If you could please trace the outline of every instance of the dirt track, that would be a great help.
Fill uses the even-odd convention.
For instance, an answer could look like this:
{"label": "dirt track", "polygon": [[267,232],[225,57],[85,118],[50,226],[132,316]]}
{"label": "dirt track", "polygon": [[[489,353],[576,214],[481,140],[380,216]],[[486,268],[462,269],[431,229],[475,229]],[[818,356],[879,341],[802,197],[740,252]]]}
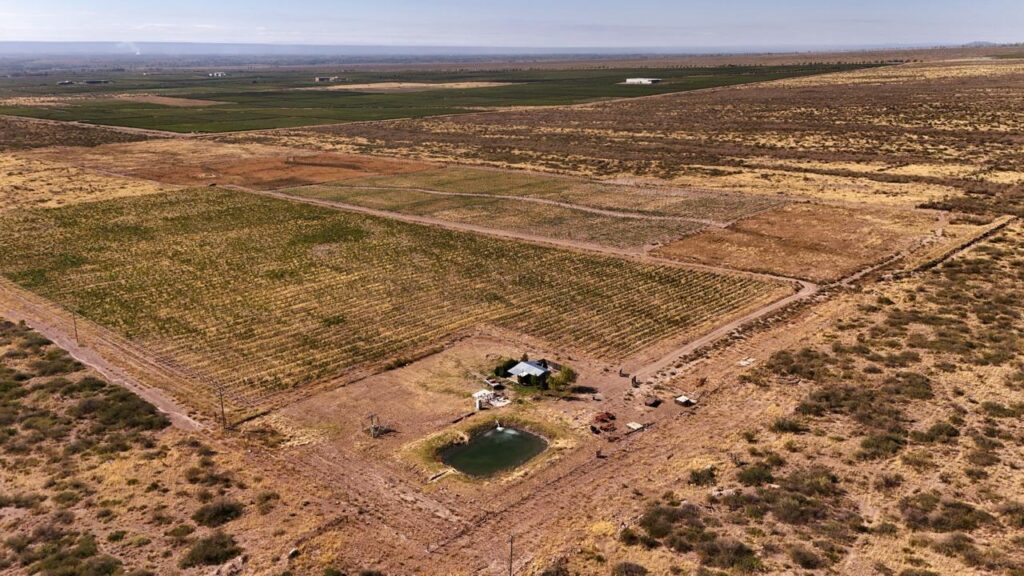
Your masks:
{"label": "dirt track", "polygon": [[[67,351],[78,361],[96,370],[112,383],[125,387],[149,402],[168,417],[176,427],[186,430],[199,430],[205,426],[188,415],[190,410],[173,399],[166,391],[178,389],[173,383],[178,378],[159,365],[158,361],[148,358],[149,354],[122,338],[81,318],[72,319],[69,313],[46,300],[24,290],[5,279],[0,279],[0,316],[14,322],[22,321]],[[75,338],[76,327],[80,338]]]}
{"label": "dirt track", "polygon": [[408,191],[439,196],[482,198],[487,199],[502,199],[560,207],[578,211],[614,217],[641,220],[664,221],[679,221],[695,223],[707,226],[722,228],[729,226],[732,222],[725,222],[716,220],[696,218],[681,216],[671,216],[649,215],[598,208],[543,198],[514,195],[468,193],[460,192],[450,192],[418,187],[352,185],[351,185],[344,185],[345,188],[364,190]]}

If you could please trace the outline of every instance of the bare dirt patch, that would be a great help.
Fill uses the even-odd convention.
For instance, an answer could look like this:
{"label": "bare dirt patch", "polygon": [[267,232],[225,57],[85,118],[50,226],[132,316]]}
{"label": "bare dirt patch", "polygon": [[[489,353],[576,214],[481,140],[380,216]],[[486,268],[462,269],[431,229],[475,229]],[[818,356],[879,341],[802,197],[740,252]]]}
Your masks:
{"label": "bare dirt patch", "polygon": [[935,232],[943,227],[943,222],[937,216],[923,212],[869,208],[853,208],[813,204],[790,204],[740,221],[724,229],[713,229],[679,240],[657,250],[656,255],[683,261],[720,265],[748,270],[773,273],[819,281],[836,280],[926,239],[938,240]]}
{"label": "bare dirt patch", "polygon": [[227,145],[204,141],[175,139],[144,142],[136,145],[107,146],[93,150],[52,150],[39,153],[41,157],[94,169],[114,172],[176,185],[235,185],[264,189],[306,185],[383,174],[398,174],[426,169],[429,165],[418,162],[329,153],[311,153],[255,144]]}

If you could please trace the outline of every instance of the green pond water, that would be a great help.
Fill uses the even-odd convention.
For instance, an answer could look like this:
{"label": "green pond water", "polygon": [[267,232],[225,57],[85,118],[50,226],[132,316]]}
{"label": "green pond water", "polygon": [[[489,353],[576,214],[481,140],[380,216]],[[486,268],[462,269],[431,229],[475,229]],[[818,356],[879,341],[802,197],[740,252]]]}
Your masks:
{"label": "green pond water", "polygon": [[548,443],[539,436],[517,429],[506,427],[494,428],[472,437],[468,443],[451,446],[441,451],[440,458],[446,464],[470,476],[477,477],[487,476],[522,465],[545,450]]}

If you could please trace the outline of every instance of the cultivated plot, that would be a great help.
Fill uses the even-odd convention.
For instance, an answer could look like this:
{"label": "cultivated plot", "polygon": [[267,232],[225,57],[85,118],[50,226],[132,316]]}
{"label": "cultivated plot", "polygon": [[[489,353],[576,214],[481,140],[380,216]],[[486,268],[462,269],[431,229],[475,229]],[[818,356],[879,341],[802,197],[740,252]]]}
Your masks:
{"label": "cultivated plot", "polygon": [[651,245],[663,244],[703,229],[704,225],[698,222],[682,219],[655,219],[627,214],[597,213],[573,207],[543,204],[522,200],[481,195],[477,196],[448,195],[416,190],[352,187],[342,184],[291,189],[285,193],[308,198],[325,199],[363,207],[431,218],[471,226],[510,232],[523,236],[641,250]]}
{"label": "cultivated plot", "polygon": [[149,136],[104,128],[61,123],[43,122],[28,119],[0,116],[0,152],[5,151],[31,149],[55,146],[94,146],[102,144],[118,142],[133,142],[147,139]]}
{"label": "cultivated plot", "polygon": [[146,346],[205,383],[228,387],[230,400],[246,405],[265,392],[275,392],[377,364],[395,363],[458,332],[487,324],[527,334],[556,346],[612,360],[628,357],[664,340],[682,337],[709,323],[792,292],[789,285],[750,278],[641,263],[515,243],[222,190],[204,189],[165,193],[64,207],[10,212],[0,220],[0,271],[8,278]]}

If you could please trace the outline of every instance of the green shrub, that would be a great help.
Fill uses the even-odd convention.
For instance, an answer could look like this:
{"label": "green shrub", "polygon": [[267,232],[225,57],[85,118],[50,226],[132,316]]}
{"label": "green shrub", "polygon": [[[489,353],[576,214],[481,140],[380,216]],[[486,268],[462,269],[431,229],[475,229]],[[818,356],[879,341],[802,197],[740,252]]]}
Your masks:
{"label": "green shrub", "polygon": [[227,498],[218,498],[202,506],[192,515],[192,519],[198,524],[209,527],[215,527],[220,526],[241,516],[244,508],[240,502]]}
{"label": "green shrub", "polygon": [[895,432],[885,432],[872,434],[864,438],[861,442],[861,449],[857,455],[859,458],[867,460],[883,458],[894,455],[900,451],[906,443],[906,441],[903,435]]}
{"label": "green shrub", "polygon": [[222,564],[239,555],[242,551],[233,538],[219,530],[207,537],[196,541],[186,553],[179,563],[182,568],[189,568],[197,566],[209,566]]}
{"label": "green shrub", "polygon": [[936,532],[951,532],[958,531],[969,532],[993,521],[992,516],[985,512],[963,502],[948,500],[943,500],[936,492],[927,492],[918,494],[900,499],[899,508],[908,527],[915,530],[930,530]]}
{"label": "green shrub", "polygon": [[638,564],[630,562],[623,562],[614,566],[611,572],[611,576],[646,576],[649,572],[646,568]]}
{"label": "green shrub", "polygon": [[698,486],[709,486],[715,483],[716,477],[716,471],[714,467],[708,467],[706,468],[691,470],[689,476],[689,483]]}
{"label": "green shrub", "polygon": [[770,468],[762,464],[755,464],[743,468],[737,475],[738,481],[747,486],[760,486],[774,481],[774,477]]}
{"label": "green shrub", "polygon": [[702,563],[710,566],[722,568],[730,568],[749,572],[759,569],[761,564],[754,551],[745,544],[730,538],[719,538],[700,543],[697,548],[698,555]]}
{"label": "green shrub", "polygon": [[791,560],[796,564],[802,568],[812,570],[822,568],[828,565],[826,561],[812,550],[804,545],[797,544],[789,548],[789,555]]}
{"label": "green shrub", "polygon": [[910,436],[913,441],[924,443],[949,443],[954,441],[960,434],[959,429],[949,422],[941,421],[933,424],[927,429],[923,431],[913,431]]}
{"label": "green shrub", "polygon": [[273,491],[262,491],[256,495],[256,500],[257,508],[261,514],[267,514],[275,507],[280,500],[280,495]]}
{"label": "green shrub", "polygon": [[782,417],[775,420],[770,426],[770,430],[777,433],[784,433],[801,434],[807,432],[808,428],[802,423],[795,419]]}

